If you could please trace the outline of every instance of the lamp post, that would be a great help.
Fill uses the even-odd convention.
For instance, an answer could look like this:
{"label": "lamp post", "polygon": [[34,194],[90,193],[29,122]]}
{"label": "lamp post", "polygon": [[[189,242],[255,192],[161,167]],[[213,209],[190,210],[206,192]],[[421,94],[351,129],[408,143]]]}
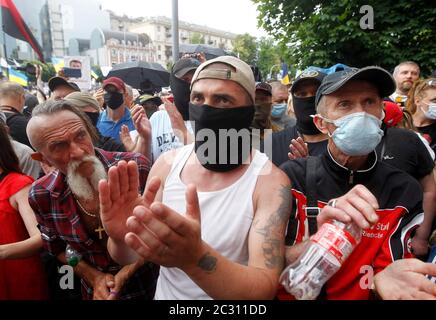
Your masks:
{"label": "lamp post", "polygon": [[178,15],[178,0],[172,0],[172,28],[173,42],[172,40],[173,48],[172,53],[173,59],[173,63],[175,63],[179,58],[179,36]]}

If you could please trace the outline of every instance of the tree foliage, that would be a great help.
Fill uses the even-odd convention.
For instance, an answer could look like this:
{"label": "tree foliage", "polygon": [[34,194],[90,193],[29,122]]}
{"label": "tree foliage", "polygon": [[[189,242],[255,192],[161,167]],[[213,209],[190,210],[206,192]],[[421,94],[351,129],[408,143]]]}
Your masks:
{"label": "tree foliage", "polygon": [[233,52],[239,55],[239,58],[243,60],[247,63],[253,65],[256,63],[257,57],[257,45],[256,38],[252,36],[247,33],[240,35],[236,36],[235,40],[233,42]]}
{"label": "tree foliage", "polygon": [[[38,60],[35,60],[31,61],[26,61],[22,64],[26,64],[28,62],[34,65],[38,65],[42,66],[42,76],[41,74],[42,81],[47,82],[50,78],[55,76],[56,75],[56,71],[52,63],[42,63],[42,62]],[[35,75],[26,73],[30,81],[35,82],[36,80]]]}
{"label": "tree foliage", "polygon": [[263,37],[258,40],[257,65],[259,69],[265,80],[273,68],[272,73],[277,73],[280,68],[281,59],[281,55],[278,48],[272,39]]}
{"label": "tree foliage", "polygon": [[192,34],[190,40],[189,40],[191,44],[204,44],[205,42],[205,40],[203,36],[199,33],[196,32]]}
{"label": "tree foliage", "polygon": [[[410,60],[416,61],[420,65],[423,74],[427,75],[436,67],[436,34],[435,30],[436,20],[436,7],[425,0],[387,0],[383,1],[369,0],[338,0],[334,1],[312,0],[252,0],[258,7],[258,23],[285,48],[286,59],[295,64],[301,69],[313,65],[324,67],[330,66],[336,63],[343,63],[351,66],[360,67],[368,65],[378,65],[390,70],[401,61]],[[360,13],[360,8],[365,5],[369,5],[373,8],[374,16],[374,29],[364,29],[360,28],[360,22],[367,12]]]}

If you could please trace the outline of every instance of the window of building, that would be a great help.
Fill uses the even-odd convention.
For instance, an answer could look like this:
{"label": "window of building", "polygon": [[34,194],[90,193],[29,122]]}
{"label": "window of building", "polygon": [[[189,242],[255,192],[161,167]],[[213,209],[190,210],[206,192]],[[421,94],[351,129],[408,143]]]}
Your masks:
{"label": "window of building", "polygon": [[161,45],[158,45],[158,51],[162,50],[161,49]]}
{"label": "window of building", "polygon": [[161,60],[161,55],[159,53],[158,58],[158,60]]}

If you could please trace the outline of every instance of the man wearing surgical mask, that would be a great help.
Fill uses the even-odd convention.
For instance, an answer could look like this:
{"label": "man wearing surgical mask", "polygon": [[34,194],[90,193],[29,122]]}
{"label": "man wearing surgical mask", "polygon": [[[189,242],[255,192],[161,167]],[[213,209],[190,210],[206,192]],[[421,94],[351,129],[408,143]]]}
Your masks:
{"label": "man wearing surgical mask", "polygon": [[272,104],[271,117],[272,123],[276,126],[281,130],[295,125],[296,121],[295,119],[289,117],[286,112],[287,110],[288,97],[289,97],[288,87],[284,85],[278,81],[270,83],[272,90]]}
{"label": "man wearing surgical mask", "polygon": [[124,104],[126,91],[125,83],[120,78],[114,77],[110,77],[103,82],[104,97],[104,101],[107,107],[101,114],[97,124],[97,127],[99,131],[103,136],[112,138],[121,144],[120,136],[121,128],[124,124],[129,128],[129,132],[135,129],[129,108]]}
{"label": "man wearing surgical mask", "polygon": [[326,153],[318,157],[302,158],[287,162],[281,166],[292,182],[292,193],[296,200],[296,209],[289,222],[286,240],[287,248],[286,252],[287,264],[291,263],[298,257],[308,240],[327,220],[333,219],[348,223],[352,223],[362,230],[362,239],[346,262],[325,286],[322,296],[328,299],[369,299],[371,295],[370,286],[361,285],[362,267],[371,267],[372,272],[377,273],[396,260],[413,256],[408,245],[414,230],[423,219],[422,198],[422,191],[418,182],[406,173],[378,160],[375,149],[382,139],[383,97],[388,96],[395,90],[395,83],[391,75],[384,69],[372,66],[359,69],[353,68],[348,70],[336,72],[325,77],[317,91],[315,101],[316,107],[315,124],[319,131],[329,136]]}

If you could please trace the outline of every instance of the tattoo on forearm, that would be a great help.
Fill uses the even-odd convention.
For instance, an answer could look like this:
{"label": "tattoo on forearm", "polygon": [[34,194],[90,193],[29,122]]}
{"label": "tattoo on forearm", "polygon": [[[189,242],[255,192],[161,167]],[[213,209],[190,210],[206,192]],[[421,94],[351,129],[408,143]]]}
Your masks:
{"label": "tattoo on forearm", "polygon": [[[270,269],[278,268],[282,268],[284,262],[284,258],[281,249],[284,244],[283,235],[278,233],[281,231],[288,221],[291,210],[291,186],[283,186],[280,195],[282,200],[276,212],[271,214],[266,224],[262,227],[256,229],[256,232],[262,235],[264,239],[262,246],[266,266]],[[253,223],[253,227],[257,226],[259,221],[255,220]]]}
{"label": "tattoo on forearm", "polygon": [[213,273],[216,269],[217,258],[213,256],[208,253],[207,253],[202,257],[201,257],[197,264],[197,266],[208,273]]}

